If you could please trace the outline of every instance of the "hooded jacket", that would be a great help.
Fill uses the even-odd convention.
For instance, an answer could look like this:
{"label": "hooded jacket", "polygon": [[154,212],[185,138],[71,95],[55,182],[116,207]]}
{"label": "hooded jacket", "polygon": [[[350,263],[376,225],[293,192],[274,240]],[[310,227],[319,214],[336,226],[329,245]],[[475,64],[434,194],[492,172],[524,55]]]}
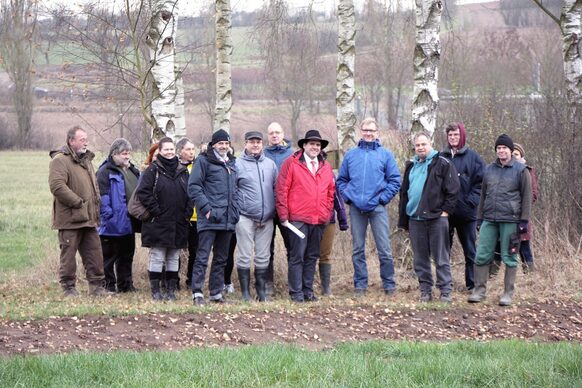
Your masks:
{"label": "hooded jacket", "polygon": [[49,166],[49,175],[48,179],[50,190],[53,195],[52,229],[77,229],[87,227],[97,227],[99,223],[100,196],[92,161],[95,155],[91,151],[87,151],[80,156],[71,150],[69,146],[65,145],[61,149],[50,151],[49,154],[52,159]]}
{"label": "hooded jacket", "polygon": [[240,202],[240,214],[256,222],[261,223],[273,219],[275,215],[275,193],[274,193],[277,176],[277,167],[274,161],[268,158],[263,153],[257,158],[244,152],[241,156],[236,159],[237,177],[237,186]]}
{"label": "hooded jacket", "polygon": [[159,159],[150,164],[143,173],[137,188],[136,196],[153,217],[150,221],[142,223],[142,245],[146,247],[167,248],[177,249],[186,248],[188,243],[189,220],[192,215],[192,206],[187,193],[188,172],[186,166],[178,163],[175,172],[168,171]]}
{"label": "hooded jacket", "polygon": [[400,173],[394,157],[391,152],[383,148],[379,140],[371,142],[360,140],[357,147],[352,149],[347,152],[340,168],[337,182],[337,186],[346,204],[352,204],[361,211],[368,212],[373,210],[379,205],[387,205],[397,193],[400,187]]}
{"label": "hooded jacket", "polygon": [[319,163],[315,176],[307,167],[302,149],[297,151],[283,163],[276,185],[276,208],[280,221],[293,221],[302,222],[313,225],[323,225],[329,223],[333,208],[335,185],[332,169],[320,153],[318,157]]}
{"label": "hooded jacket", "polygon": [[[106,236],[125,236],[134,233],[132,222],[127,210],[127,204],[129,200],[126,193],[124,176],[119,167],[114,164],[111,157],[110,157],[102,163],[97,172],[97,178],[101,195],[100,220],[100,224],[98,228],[99,235]],[[137,179],[139,176],[139,171],[131,162],[127,172],[134,174]]]}
{"label": "hooded jacket", "polygon": [[457,197],[457,202],[453,217],[469,221],[473,221],[477,219],[477,208],[479,204],[483,176],[485,167],[485,163],[477,152],[465,146],[461,147],[454,155],[449,145],[441,153],[444,157],[451,161],[456,168],[460,184],[460,190]]}
{"label": "hooded jacket", "polygon": [[[188,184],[188,195],[196,206],[198,231],[211,230],[219,230],[234,231],[239,218],[238,192],[236,187],[237,173],[234,156],[228,154],[229,160],[225,163],[217,158],[213,148],[209,146],[207,152],[199,155],[192,169]],[[205,218],[209,211],[211,216]]]}

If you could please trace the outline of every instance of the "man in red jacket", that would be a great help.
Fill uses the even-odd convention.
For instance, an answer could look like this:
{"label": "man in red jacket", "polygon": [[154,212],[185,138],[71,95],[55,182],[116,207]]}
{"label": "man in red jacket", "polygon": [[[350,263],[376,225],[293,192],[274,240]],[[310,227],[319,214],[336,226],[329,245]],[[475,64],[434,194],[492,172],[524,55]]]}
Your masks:
{"label": "man in red jacket", "polygon": [[331,166],[325,159],[322,150],[328,145],[328,141],[322,139],[318,130],[309,130],[303,139],[298,140],[299,150],[286,160],[281,167],[276,186],[276,208],[281,224],[285,227],[293,226],[303,233],[304,237],[299,236],[293,232],[288,233],[289,242],[288,285],[290,297],[294,302],[316,301],[317,299],[313,292],[313,285],[316,263],[320,253],[320,243],[325,225],[329,222],[333,206],[335,187],[334,177]]}

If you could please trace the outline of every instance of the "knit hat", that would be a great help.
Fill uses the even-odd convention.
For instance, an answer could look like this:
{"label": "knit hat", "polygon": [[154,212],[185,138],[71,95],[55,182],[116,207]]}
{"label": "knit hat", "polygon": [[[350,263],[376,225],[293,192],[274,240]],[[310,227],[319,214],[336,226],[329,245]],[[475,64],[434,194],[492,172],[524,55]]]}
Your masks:
{"label": "knit hat", "polygon": [[521,155],[522,158],[526,157],[525,156],[525,154],[523,146],[518,143],[514,143],[514,149],[518,151]]}
{"label": "knit hat", "polygon": [[217,143],[222,141],[226,141],[230,142],[230,137],[227,131],[223,129],[219,129],[219,130],[213,133],[211,142],[210,144],[211,146]]}
{"label": "knit hat", "polygon": [[501,134],[497,139],[495,143],[495,151],[497,148],[497,146],[502,145],[507,146],[513,153],[514,148],[514,144],[512,139],[507,135],[505,134]]}

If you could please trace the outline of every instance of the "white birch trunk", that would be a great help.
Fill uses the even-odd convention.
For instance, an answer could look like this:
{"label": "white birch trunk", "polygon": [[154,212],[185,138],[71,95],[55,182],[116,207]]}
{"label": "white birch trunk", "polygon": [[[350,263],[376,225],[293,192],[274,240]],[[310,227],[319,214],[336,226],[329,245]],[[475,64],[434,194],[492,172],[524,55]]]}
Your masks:
{"label": "white birch trunk", "polygon": [[146,40],[150,50],[151,71],[154,83],[153,88],[153,98],[151,104],[151,113],[155,124],[151,136],[152,141],[156,141],[164,136],[175,137],[176,98],[175,45],[178,9],[177,4],[178,0],[158,0],[152,4],[152,17],[148,34]]}
{"label": "white birch trunk", "polygon": [[214,116],[213,132],[221,128],[230,133],[230,117],[232,105],[231,65],[232,46],[231,33],[231,13],[230,0],[216,0],[216,102]]}
{"label": "white birch trunk", "polygon": [[355,62],[355,38],[356,34],[355,25],[355,17],[353,0],[340,0],[338,6],[338,60],[336,78],[336,120],[340,162],[347,151],[356,145],[356,132],[355,128],[357,119],[355,113],[355,84],[354,80]]}
{"label": "white birch trunk", "polygon": [[563,43],[564,70],[567,92],[567,97],[569,104],[578,107],[582,106],[582,11],[582,0],[564,0],[560,22],[562,31]]}
{"label": "white birch trunk", "polygon": [[185,111],[184,90],[182,74],[182,70],[176,67],[175,72],[176,98],[175,103],[175,127],[174,140],[177,142],[182,138],[187,136],[186,130]]}
{"label": "white birch trunk", "polygon": [[443,4],[441,0],[415,0],[416,10],[416,45],[414,53],[414,84],[412,108],[412,121],[411,132],[426,131],[432,136],[435,130],[438,101],[438,68],[441,48],[439,35]]}

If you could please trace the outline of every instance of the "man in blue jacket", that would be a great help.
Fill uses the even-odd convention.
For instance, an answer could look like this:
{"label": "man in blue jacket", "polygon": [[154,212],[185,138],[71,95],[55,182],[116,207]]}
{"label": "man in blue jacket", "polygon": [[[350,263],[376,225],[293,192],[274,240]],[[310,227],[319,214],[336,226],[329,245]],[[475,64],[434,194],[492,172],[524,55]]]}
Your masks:
{"label": "man in blue jacket", "polygon": [[127,210],[127,204],[133,192],[137,186],[139,171],[130,161],[132,148],[131,144],[124,138],[117,138],[111,145],[108,158],[100,167],[96,174],[101,195],[100,218],[100,224],[98,228],[104,259],[105,287],[110,292],[136,292],[132,278],[132,266],[135,248],[135,230]]}
{"label": "man in blue jacket", "polygon": [[203,289],[210,251],[212,248],[213,256],[209,282],[210,301],[217,303],[226,303],[222,293],[224,286],[224,274],[230,242],[235,226],[239,219],[238,195],[236,186],[237,174],[234,156],[229,153],[230,141],[230,135],[223,129],[219,129],[213,135],[206,152],[200,154],[195,163],[189,178],[188,193],[196,207],[198,236],[199,240],[195,263],[193,267],[192,284],[193,301],[195,305],[204,305]]}
{"label": "man in blue jacket", "polygon": [[421,302],[428,302],[432,300],[433,279],[431,265],[431,255],[434,259],[437,279],[436,284],[440,291],[440,301],[447,303],[453,302],[451,294],[453,285],[449,257],[450,249],[448,215],[453,213],[455,209],[459,187],[459,180],[453,164],[433,149],[429,134],[420,132],[415,135],[413,140],[416,155],[412,161],[407,162],[403,176],[403,183],[400,191],[399,228],[408,230],[413,252],[413,266],[419,282]]}
{"label": "man in blue jacket", "polygon": [[457,203],[454,214],[449,215],[449,239],[452,247],[455,228],[464,253],[465,259],[465,282],[467,290],[471,291],[474,287],[474,263],[476,251],[476,240],[477,208],[479,204],[483,175],[485,164],[478,153],[466,145],[466,130],[462,122],[447,124],[446,131],[448,143],[441,155],[450,160],[456,168],[460,184],[460,188],[457,198]]}
{"label": "man in blue jacket", "polygon": [[354,274],[353,278],[356,296],[361,296],[366,293],[368,285],[368,274],[365,253],[365,243],[368,224],[370,224],[373,233],[380,262],[380,275],[384,292],[388,295],[392,295],[396,289],[396,284],[394,278],[394,267],[389,235],[389,220],[386,206],[398,192],[400,185],[400,173],[393,154],[382,146],[379,140],[379,128],[374,118],[366,118],[360,125],[361,137],[357,147],[348,151],[341,165],[337,181],[337,188],[345,201],[350,207],[350,213],[352,240],[352,259],[354,267]]}

